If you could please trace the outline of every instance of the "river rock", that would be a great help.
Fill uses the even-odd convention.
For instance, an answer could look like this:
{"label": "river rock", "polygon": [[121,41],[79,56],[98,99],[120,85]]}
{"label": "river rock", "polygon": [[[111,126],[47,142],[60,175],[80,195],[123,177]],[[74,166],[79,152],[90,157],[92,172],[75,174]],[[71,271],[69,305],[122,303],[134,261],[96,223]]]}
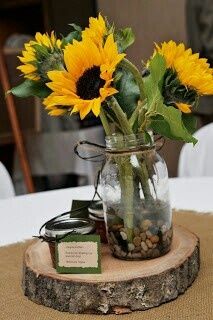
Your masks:
{"label": "river rock", "polygon": [[135,245],[132,243],[128,243],[128,251],[133,251],[135,249]]}
{"label": "river rock", "polygon": [[152,242],[148,239],[146,239],[146,243],[148,247],[148,248],[152,248],[153,246]]}
{"label": "river rock", "polygon": [[133,240],[133,244],[137,247],[138,246],[140,246],[141,242],[141,237],[140,236],[136,236]]}
{"label": "river rock", "polygon": [[135,227],[134,230],[134,234],[135,236],[139,236],[140,234],[140,229],[137,227]]}
{"label": "river rock", "polygon": [[146,243],[143,241],[141,242],[141,246],[143,250],[144,251],[146,251],[144,252],[148,251],[148,247]]}
{"label": "river rock", "polygon": [[120,231],[120,234],[123,240],[127,240],[127,235],[124,231]]}
{"label": "river rock", "polygon": [[153,235],[150,230],[147,230],[146,233],[147,238],[150,239]]}
{"label": "river rock", "polygon": [[141,224],[142,231],[143,230],[145,231],[148,230],[148,228],[152,225],[152,221],[148,219],[144,220],[143,220]]}
{"label": "river rock", "polygon": [[144,232],[142,233],[140,233],[141,240],[144,241],[146,240],[146,233]]}
{"label": "river rock", "polygon": [[159,241],[159,236],[155,235],[154,235],[150,237],[150,241],[153,243],[158,243]]}

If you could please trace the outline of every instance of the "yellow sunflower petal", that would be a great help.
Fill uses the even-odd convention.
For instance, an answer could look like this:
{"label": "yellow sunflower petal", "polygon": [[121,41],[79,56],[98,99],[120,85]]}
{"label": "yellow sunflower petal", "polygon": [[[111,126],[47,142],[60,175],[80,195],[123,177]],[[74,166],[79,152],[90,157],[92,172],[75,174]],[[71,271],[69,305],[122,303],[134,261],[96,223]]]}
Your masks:
{"label": "yellow sunflower petal", "polygon": [[41,33],[39,32],[37,32],[35,36],[35,39],[37,43],[42,44],[43,40],[43,37]]}
{"label": "yellow sunflower petal", "polygon": [[103,102],[105,100],[106,98],[107,97],[115,94],[119,91],[114,88],[110,87],[106,88],[101,88],[100,90],[100,94]]}
{"label": "yellow sunflower petal", "polygon": [[80,108],[78,106],[80,115],[81,120],[83,120],[90,112],[92,110],[93,104],[94,101],[92,100],[87,102],[86,102],[81,105]]}
{"label": "yellow sunflower petal", "polygon": [[67,111],[63,109],[53,109],[55,110],[50,110],[52,111],[48,112],[49,115],[54,116],[59,116],[63,115],[67,113]]}
{"label": "yellow sunflower petal", "polygon": [[176,105],[181,112],[186,113],[191,113],[192,111],[191,110],[191,106],[187,104],[183,103],[176,103]]}
{"label": "yellow sunflower petal", "polygon": [[37,74],[36,76],[36,73],[29,73],[31,74],[27,74],[23,77],[25,78],[36,81],[40,80],[40,78]]}
{"label": "yellow sunflower petal", "polygon": [[93,18],[92,16],[89,20],[89,27],[82,31],[82,37],[83,39],[88,38],[90,38],[93,42],[99,46],[101,46],[103,42],[104,36],[107,32],[106,24],[104,19],[100,13],[99,14],[98,18]]}
{"label": "yellow sunflower petal", "polygon": [[56,45],[60,50],[62,43],[60,39],[57,39],[56,41]]}
{"label": "yellow sunflower petal", "polygon": [[92,111],[95,116],[98,117],[100,113],[101,105],[101,99],[99,98],[95,99],[94,99],[92,107]]}
{"label": "yellow sunflower petal", "polygon": [[79,112],[80,108],[78,105],[74,105],[72,109],[71,114]]}
{"label": "yellow sunflower petal", "polygon": [[56,39],[54,31],[52,31],[50,37],[52,44],[54,45],[56,41]]}
{"label": "yellow sunflower petal", "polygon": [[[70,78],[68,73],[65,71],[49,71],[48,74],[49,79],[53,81],[46,84],[49,88],[58,93],[60,93],[62,89],[63,88],[67,89],[69,92],[74,94],[76,90],[75,82]],[[59,88],[57,89],[56,90],[56,85]],[[55,88],[52,87],[55,86]]]}
{"label": "yellow sunflower petal", "polygon": [[114,59],[118,57],[118,50],[116,42],[114,41],[113,34],[111,34],[107,37],[103,50],[103,54],[106,61],[106,63],[111,64]]}
{"label": "yellow sunflower petal", "polygon": [[44,105],[48,107],[57,106],[57,105],[62,106],[71,106],[78,102],[78,99],[76,99],[71,95],[56,95],[53,93],[48,96],[48,97],[43,100]]}
{"label": "yellow sunflower petal", "polygon": [[17,67],[17,69],[21,71],[22,73],[27,74],[35,72],[37,69],[34,65],[30,64],[25,64],[27,65],[22,65]]}

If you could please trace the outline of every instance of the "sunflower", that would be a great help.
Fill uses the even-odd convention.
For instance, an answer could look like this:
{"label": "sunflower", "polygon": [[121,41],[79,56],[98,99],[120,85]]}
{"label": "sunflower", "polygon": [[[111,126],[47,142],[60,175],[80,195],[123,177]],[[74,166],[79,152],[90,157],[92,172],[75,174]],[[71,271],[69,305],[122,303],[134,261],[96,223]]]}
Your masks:
{"label": "sunflower", "polygon": [[22,51],[22,57],[18,57],[23,64],[23,65],[17,67],[24,75],[24,77],[33,80],[43,80],[44,82],[48,80],[47,75],[47,71],[55,69],[61,69],[63,65],[62,56],[63,58],[61,47],[61,40],[58,39],[57,40],[53,31],[50,36],[47,34],[43,34],[37,32],[35,36],[35,40],[32,40],[25,44],[25,50]]}
{"label": "sunflower", "polygon": [[[186,49],[183,43],[177,44],[173,41],[163,42],[160,46],[156,45],[156,50],[154,54],[155,55],[157,51],[160,54],[164,57],[166,62],[167,70],[165,78],[166,89],[164,91],[165,97],[164,95],[165,100],[171,104],[175,104],[182,112],[187,113],[191,112],[191,107],[196,99],[200,95],[209,95],[213,94],[213,70],[205,58],[199,58],[199,54],[193,54],[191,49]],[[171,102],[171,96],[174,99]]]}
{"label": "sunflower", "polygon": [[98,18],[90,17],[89,20],[89,27],[82,31],[82,38],[88,38],[88,37],[97,45],[102,45],[104,37],[107,33],[107,29],[105,21],[100,12]]}
{"label": "sunflower", "polygon": [[119,54],[117,46],[111,33],[107,38],[105,44],[100,46],[96,45],[90,38],[84,37],[82,41],[79,42],[74,39],[73,44],[67,44],[64,50],[64,60],[67,71],[52,71],[48,72],[48,77],[53,81],[46,84],[53,92],[44,100],[44,104],[51,115],[55,115],[56,116],[67,112],[70,113],[79,112],[82,120],[91,110],[95,116],[99,115],[102,102],[108,97],[118,92],[116,89],[112,87],[113,75],[114,72],[118,63],[124,58],[125,54]]}

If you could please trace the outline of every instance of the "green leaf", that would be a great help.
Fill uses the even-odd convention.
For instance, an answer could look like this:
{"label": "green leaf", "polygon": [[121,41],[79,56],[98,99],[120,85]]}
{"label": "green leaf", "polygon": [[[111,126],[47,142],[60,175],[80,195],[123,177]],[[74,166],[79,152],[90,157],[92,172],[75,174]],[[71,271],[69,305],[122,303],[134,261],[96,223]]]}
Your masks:
{"label": "green leaf", "polygon": [[128,47],[133,44],[135,40],[135,36],[131,28],[124,28],[126,29],[121,29],[115,32],[114,34],[116,43],[117,43],[119,53],[120,52],[125,52]]}
{"label": "green leaf", "polygon": [[70,32],[64,39],[63,37],[62,43],[62,47],[69,43],[73,44],[72,43],[74,39],[75,40],[80,41],[81,39],[81,34],[77,31],[74,31]]}
{"label": "green leaf", "polygon": [[162,95],[162,86],[166,70],[166,66],[165,59],[159,54],[157,54],[151,59],[149,67],[150,75],[144,78],[145,93],[147,98],[147,122],[149,126],[154,132],[174,140],[182,140],[186,142],[191,142],[194,144],[198,141],[191,135],[192,131],[192,120],[184,116],[181,111],[172,106],[168,106],[164,104],[164,99]]}
{"label": "green leaf", "polygon": [[134,78],[130,72],[122,68],[120,68],[115,75],[115,79],[118,79],[114,81],[115,88],[119,91],[115,96],[118,102],[122,109],[127,115],[128,119],[132,114],[137,106],[137,102],[139,98],[140,95],[138,86],[135,81]]}
{"label": "green leaf", "polygon": [[171,132],[169,124],[166,122],[162,116],[157,115],[151,119],[150,128],[156,133],[171,139],[175,139],[174,138]]}
{"label": "green leaf", "polygon": [[147,99],[148,105],[148,109],[151,113],[150,107],[153,106],[153,102],[156,101],[163,101],[162,92],[162,88],[163,80],[166,70],[166,63],[164,57],[159,54],[156,54],[150,61],[149,66],[149,70],[150,74],[148,76],[144,77],[144,89]]}
{"label": "green leaf", "polygon": [[152,78],[152,82],[155,83],[156,87],[160,87],[159,88],[161,92],[162,86],[162,82],[164,75],[166,71],[166,62],[164,57],[158,53],[151,59],[149,68],[151,77]]}
{"label": "green leaf", "polygon": [[50,94],[51,90],[44,84],[39,81],[28,80],[28,79],[24,81],[24,82],[17,86],[12,88],[8,93],[12,93],[14,95],[18,97],[24,98],[32,96],[36,96],[40,98],[44,98],[48,96]]}
{"label": "green leaf", "polygon": [[70,23],[72,24],[67,24],[72,27],[73,27],[73,29],[79,32],[82,32],[82,28],[78,25],[74,23]]}
{"label": "green leaf", "polygon": [[192,114],[187,114],[183,113],[182,116],[182,120],[184,125],[191,134],[192,134],[196,131],[197,127],[197,118]]}
{"label": "green leaf", "polygon": [[73,23],[72,24],[68,24],[75,30],[73,31],[71,31],[67,36],[62,39],[62,47],[63,47],[69,43],[72,43],[73,41],[74,40],[81,41],[82,37],[82,31],[81,27]]}
{"label": "green leaf", "polygon": [[171,139],[178,140],[182,140],[186,142],[192,142],[194,145],[197,141],[191,134],[184,125],[184,124],[182,120],[182,115],[181,111],[171,106],[166,106],[162,103],[158,103],[156,107],[156,112],[157,118],[156,116],[150,119],[151,123],[150,122],[150,127],[157,133],[167,137]]}

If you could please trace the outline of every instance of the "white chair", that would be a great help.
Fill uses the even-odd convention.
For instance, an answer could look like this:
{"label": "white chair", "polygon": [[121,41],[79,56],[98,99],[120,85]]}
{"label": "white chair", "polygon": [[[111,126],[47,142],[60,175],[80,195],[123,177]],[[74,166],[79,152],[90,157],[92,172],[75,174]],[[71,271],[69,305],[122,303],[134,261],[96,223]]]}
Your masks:
{"label": "white chair", "polygon": [[192,144],[185,144],[182,149],[179,157],[178,174],[179,177],[196,177],[209,176],[213,176],[213,123],[210,123],[197,131],[194,135],[198,141],[194,147]]}
{"label": "white chair", "polygon": [[7,170],[4,165],[0,162],[0,199],[4,199],[9,198],[15,196],[15,193],[13,184],[10,176]]}

